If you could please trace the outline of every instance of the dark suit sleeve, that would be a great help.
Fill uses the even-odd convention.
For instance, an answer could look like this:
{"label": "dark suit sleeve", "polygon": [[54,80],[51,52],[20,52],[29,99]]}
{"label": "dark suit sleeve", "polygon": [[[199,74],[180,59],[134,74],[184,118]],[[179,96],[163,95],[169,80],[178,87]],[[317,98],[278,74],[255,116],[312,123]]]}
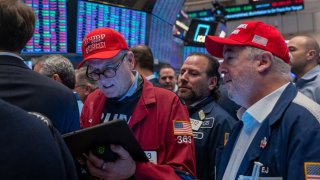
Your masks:
{"label": "dark suit sleeve", "polygon": [[[65,105],[67,109],[69,109],[66,113],[68,114],[65,116],[65,120],[64,123],[66,123],[66,126],[63,127],[67,128],[60,134],[64,134],[70,132],[75,131],[80,129],[80,117],[79,110],[76,98],[71,92],[69,95],[65,98],[70,100],[65,100]],[[66,110],[61,110],[64,111]]]}

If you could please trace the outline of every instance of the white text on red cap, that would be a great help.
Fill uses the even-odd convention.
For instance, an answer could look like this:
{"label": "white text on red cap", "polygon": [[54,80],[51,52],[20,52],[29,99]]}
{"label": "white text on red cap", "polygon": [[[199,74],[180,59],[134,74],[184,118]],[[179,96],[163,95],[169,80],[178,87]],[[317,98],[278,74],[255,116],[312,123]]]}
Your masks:
{"label": "white text on red cap", "polygon": [[238,34],[240,31],[240,27],[242,29],[246,29],[248,24],[241,24],[230,34]]}
{"label": "white text on red cap", "polygon": [[84,40],[85,45],[84,45],[86,48],[86,52],[87,54],[91,52],[92,51],[105,48],[106,46],[104,41],[105,37],[105,34],[99,34],[101,35],[97,35],[91,36],[89,37]]}

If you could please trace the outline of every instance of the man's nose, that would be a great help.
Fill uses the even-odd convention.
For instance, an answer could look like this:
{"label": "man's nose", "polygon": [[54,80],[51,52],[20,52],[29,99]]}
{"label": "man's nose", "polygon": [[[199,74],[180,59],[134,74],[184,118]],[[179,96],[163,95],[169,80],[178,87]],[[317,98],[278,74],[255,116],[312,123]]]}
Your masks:
{"label": "man's nose", "polygon": [[227,70],[226,69],[225,64],[223,61],[220,65],[218,71],[219,69],[220,74],[225,74]]}

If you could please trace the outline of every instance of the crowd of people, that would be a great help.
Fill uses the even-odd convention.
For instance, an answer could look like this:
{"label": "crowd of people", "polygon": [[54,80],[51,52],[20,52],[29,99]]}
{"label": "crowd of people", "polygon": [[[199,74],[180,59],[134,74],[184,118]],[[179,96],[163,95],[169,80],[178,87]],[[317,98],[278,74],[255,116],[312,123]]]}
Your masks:
{"label": "crowd of people", "polygon": [[[206,36],[205,46],[209,54],[194,52],[189,54],[180,68],[175,68],[166,63],[158,70],[159,77],[154,76],[154,58],[151,49],[145,45],[129,47],[121,34],[112,28],[103,27],[95,29],[85,35],[82,44],[83,60],[75,70],[69,59],[61,55],[46,55],[33,59],[33,69],[29,68],[19,54],[34,33],[36,16],[30,7],[17,0],[1,0],[0,5],[0,88],[1,135],[3,144],[1,162],[5,164],[0,172],[0,179],[171,179],[181,179],[228,180],[249,177],[265,177],[279,179],[307,179],[320,177],[320,124],[320,49],[316,40],[309,36],[301,35],[291,38],[287,44],[279,31],[274,27],[259,21],[242,22],[228,37]],[[116,119],[126,121],[149,161],[145,162],[135,161],[126,148],[119,144],[111,144],[110,149],[119,156],[113,161],[105,161],[90,151],[86,156],[85,168],[81,167],[71,154],[61,135],[81,129],[92,127]],[[223,59],[221,64],[217,58]]]}

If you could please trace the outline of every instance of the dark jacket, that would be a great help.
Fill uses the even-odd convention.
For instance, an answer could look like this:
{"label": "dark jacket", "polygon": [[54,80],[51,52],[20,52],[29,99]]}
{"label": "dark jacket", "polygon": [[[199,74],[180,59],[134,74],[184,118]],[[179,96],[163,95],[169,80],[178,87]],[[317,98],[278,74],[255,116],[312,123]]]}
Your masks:
{"label": "dark jacket", "polygon": [[62,134],[80,129],[79,113],[76,99],[71,91],[63,85],[52,80],[51,79],[29,69],[22,60],[16,57],[4,55],[0,55],[0,98],[27,111],[38,112],[48,117],[52,122],[55,127],[59,130],[61,134]]}
{"label": "dark jacket", "polygon": [[[216,103],[214,102],[213,98],[209,97],[208,98],[199,103],[199,104],[191,109],[189,107],[189,112],[191,116],[191,123],[203,122],[197,131],[193,127],[194,140],[195,138],[196,157],[197,177],[199,179],[208,179],[213,180],[215,174],[214,170],[215,166],[215,157],[217,148],[223,148],[232,129],[236,122],[236,120],[224,110]],[[202,121],[200,117],[201,111],[204,112],[205,117]]]}
{"label": "dark jacket", "polygon": [[73,160],[70,153],[60,135],[54,128],[49,128],[45,123],[21,109],[8,103],[7,103],[0,99],[0,112],[1,116],[0,125],[0,140],[1,144],[0,153],[1,153],[0,160],[1,166],[0,175],[0,179],[18,179],[33,180],[37,179],[56,180],[77,180],[77,175]]}
{"label": "dark jacket", "polygon": [[[304,179],[308,174],[306,169],[311,168],[312,163],[316,163],[316,168],[320,169],[320,148],[319,144],[320,140],[320,127],[319,123],[320,117],[320,106],[308,98],[297,91],[293,84],[290,83],[280,97],[272,111],[263,122],[248,149],[240,166],[236,178],[240,175],[251,175],[255,161],[262,163],[263,167],[261,168],[260,177],[282,177],[282,179]],[[234,146],[241,131],[243,124],[241,120],[235,127],[223,152],[219,157],[217,171],[217,179],[221,180],[223,176]],[[315,172],[320,176],[320,171]]]}

